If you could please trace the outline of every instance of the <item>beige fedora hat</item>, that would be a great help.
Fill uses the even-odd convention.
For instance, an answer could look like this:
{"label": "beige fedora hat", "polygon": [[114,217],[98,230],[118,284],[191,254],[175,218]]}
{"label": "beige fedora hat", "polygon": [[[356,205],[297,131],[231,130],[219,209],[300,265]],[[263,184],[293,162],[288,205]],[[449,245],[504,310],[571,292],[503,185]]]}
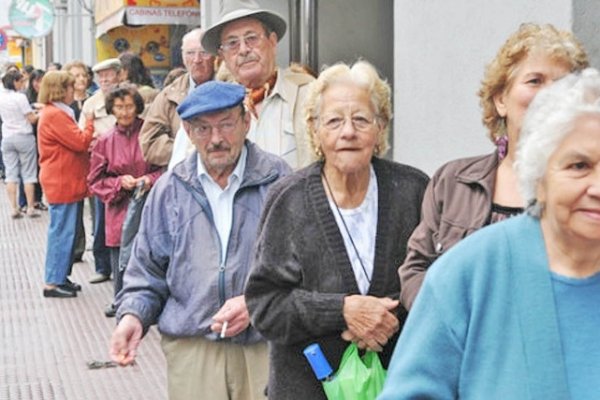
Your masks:
{"label": "beige fedora hat", "polygon": [[253,0],[224,0],[222,9],[220,13],[220,20],[206,30],[201,41],[204,50],[216,55],[220,44],[220,38],[221,32],[225,25],[235,20],[248,17],[256,18],[266,25],[276,33],[279,41],[284,36],[287,26],[285,19],[278,14],[272,11],[261,9],[258,3]]}

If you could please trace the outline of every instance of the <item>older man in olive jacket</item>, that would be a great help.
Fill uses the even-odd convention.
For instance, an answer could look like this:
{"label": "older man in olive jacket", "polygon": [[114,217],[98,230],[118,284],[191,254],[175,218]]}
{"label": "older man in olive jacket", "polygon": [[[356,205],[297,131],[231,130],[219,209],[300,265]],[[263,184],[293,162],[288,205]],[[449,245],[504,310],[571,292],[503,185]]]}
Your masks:
{"label": "older man in olive jacket", "polygon": [[149,108],[139,138],[143,156],[148,163],[161,166],[167,166],[171,157],[174,139],[179,129],[184,135],[176,108],[195,87],[213,78],[214,72],[214,57],[203,49],[200,41],[204,31],[198,27],[182,37],[182,56],[187,72],[161,91],[156,97]]}

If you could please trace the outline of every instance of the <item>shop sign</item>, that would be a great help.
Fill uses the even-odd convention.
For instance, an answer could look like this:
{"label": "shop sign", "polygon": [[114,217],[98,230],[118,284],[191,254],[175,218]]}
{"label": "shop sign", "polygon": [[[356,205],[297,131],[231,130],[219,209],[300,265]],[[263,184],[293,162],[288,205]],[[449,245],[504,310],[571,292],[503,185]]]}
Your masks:
{"label": "shop sign", "polygon": [[199,8],[200,4],[199,0],[126,0],[127,6],[146,7],[190,7]]}
{"label": "shop sign", "polygon": [[141,7],[128,7],[126,10],[126,20],[128,25],[168,24],[189,25],[198,25],[200,21],[200,9],[191,7]]}
{"label": "shop sign", "polygon": [[13,0],[9,9],[9,19],[12,29],[22,36],[29,39],[33,38],[46,36],[52,30],[54,19],[54,10],[53,6],[49,0]]}

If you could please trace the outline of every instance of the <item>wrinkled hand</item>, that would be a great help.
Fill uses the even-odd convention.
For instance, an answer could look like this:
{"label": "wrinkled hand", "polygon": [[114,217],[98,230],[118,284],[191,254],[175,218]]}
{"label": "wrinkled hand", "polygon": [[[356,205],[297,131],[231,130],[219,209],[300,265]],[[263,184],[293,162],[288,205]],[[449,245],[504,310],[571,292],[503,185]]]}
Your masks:
{"label": "wrinkled hand", "polygon": [[135,188],[137,183],[137,179],[136,179],[131,175],[121,175],[120,178],[121,187],[127,190],[134,190]]}
{"label": "wrinkled hand", "polygon": [[379,298],[371,296],[355,295],[351,295],[344,298],[343,315],[349,329],[342,333],[342,338],[346,340],[356,342],[359,348],[377,351],[381,351],[383,347],[391,336],[399,329],[399,322],[393,311],[398,305],[400,301],[387,298]]}
{"label": "wrinkled hand", "polygon": [[225,333],[225,337],[230,337],[238,335],[248,327],[250,323],[250,317],[246,305],[244,296],[242,295],[227,300],[218,312],[213,317],[214,322],[211,326],[211,330],[216,333],[220,334],[224,323],[227,321],[227,327]]}
{"label": "wrinkled hand", "polygon": [[140,320],[133,315],[127,314],[121,320],[113,332],[110,343],[109,354],[112,360],[122,366],[125,366],[133,364],[137,353],[137,349],[142,339],[143,328]]}

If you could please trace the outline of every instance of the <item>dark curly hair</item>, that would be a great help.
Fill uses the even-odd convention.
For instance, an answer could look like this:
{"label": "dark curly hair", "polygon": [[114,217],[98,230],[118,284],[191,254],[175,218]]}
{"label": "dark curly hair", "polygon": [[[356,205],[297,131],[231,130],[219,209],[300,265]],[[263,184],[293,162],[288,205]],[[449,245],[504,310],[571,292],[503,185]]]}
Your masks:
{"label": "dark curly hair", "polygon": [[121,83],[108,94],[105,101],[105,107],[108,114],[113,114],[113,108],[115,99],[119,99],[124,100],[124,97],[131,96],[133,100],[136,107],[136,114],[139,115],[143,112],[145,107],[143,98],[139,93],[135,85],[127,83]]}

